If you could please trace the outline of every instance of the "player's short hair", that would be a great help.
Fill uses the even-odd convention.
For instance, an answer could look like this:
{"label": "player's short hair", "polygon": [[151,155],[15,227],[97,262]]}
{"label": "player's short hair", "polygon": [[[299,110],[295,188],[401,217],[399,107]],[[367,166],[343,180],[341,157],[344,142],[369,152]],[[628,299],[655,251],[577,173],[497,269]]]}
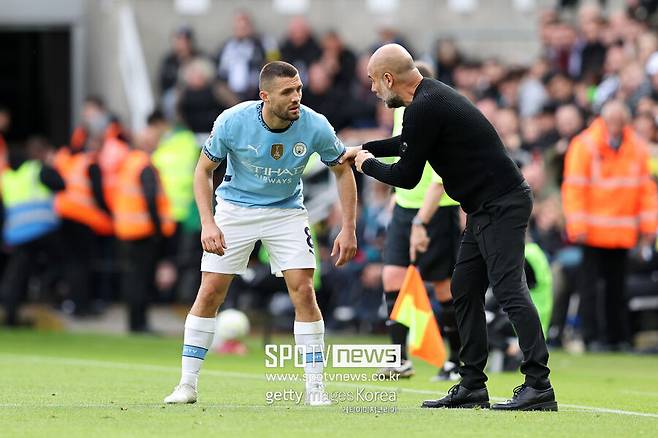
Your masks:
{"label": "player's short hair", "polygon": [[262,90],[266,88],[271,80],[280,77],[293,78],[299,74],[297,69],[292,65],[286,62],[280,61],[274,61],[265,65],[260,72],[259,83],[259,88]]}

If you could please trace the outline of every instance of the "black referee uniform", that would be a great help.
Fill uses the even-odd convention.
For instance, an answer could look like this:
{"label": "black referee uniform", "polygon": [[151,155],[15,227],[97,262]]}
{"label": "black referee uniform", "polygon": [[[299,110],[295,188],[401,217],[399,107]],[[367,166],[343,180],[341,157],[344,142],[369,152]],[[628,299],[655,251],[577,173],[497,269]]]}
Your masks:
{"label": "black referee uniform", "polygon": [[486,377],[484,370],[488,354],[486,323],[484,309],[484,297],[487,287],[491,285],[496,298],[514,325],[524,357],[521,370],[525,375],[525,386],[542,391],[550,388],[547,350],[537,312],[530,298],[524,272],[524,256],[525,234],[532,207],[531,191],[515,164],[509,157],[494,128],[474,105],[456,91],[437,80],[425,78],[418,85],[411,103],[404,114],[401,136],[365,144],[363,148],[378,157],[400,156],[398,163],[387,165],[371,158],[362,164],[362,172],[385,183],[404,188],[412,188],[419,182],[426,160],[442,178],[445,191],[460,204],[468,216],[466,228],[462,236],[451,286],[462,344],[460,359],[464,364],[460,369],[462,380],[460,385],[471,391],[485,388]]}

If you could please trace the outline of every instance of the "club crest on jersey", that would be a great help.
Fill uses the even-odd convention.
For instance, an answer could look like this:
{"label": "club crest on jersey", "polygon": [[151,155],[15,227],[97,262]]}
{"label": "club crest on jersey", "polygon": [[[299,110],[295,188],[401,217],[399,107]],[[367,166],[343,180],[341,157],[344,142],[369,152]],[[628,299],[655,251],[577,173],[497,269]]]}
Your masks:
{"label": "club crest on jersey", "polygon": [[307,149],[306,145],[303,142],[299,142],[294,145],[293,150],[293,154],[297,157],[301,157],[305,155],[306,155]]}
{"label": "club crest on jersey", "polygon": [[280,143],[275,143],[277,144],[272,144],[271,149],[271,155],[275,160],[279,160],[283,155],[284,151],[284,145]]}

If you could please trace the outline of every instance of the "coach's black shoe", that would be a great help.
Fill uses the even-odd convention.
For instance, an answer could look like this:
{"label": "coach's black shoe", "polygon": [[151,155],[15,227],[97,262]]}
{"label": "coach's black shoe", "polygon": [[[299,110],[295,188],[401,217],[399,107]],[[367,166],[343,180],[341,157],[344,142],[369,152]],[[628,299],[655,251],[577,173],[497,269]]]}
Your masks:
{"label": "coach's black shoe", "polygon": [[552,387],[543,390],[539,390],[523,384],[515,388],[512,399],[501,403],[497,403],[491,406],[491,410],[512,411],[558,411],[558,405],[554,395],[554,391]]}
{"label": "coach's black shoe", "polygon": [[450,389],[445,397],[437,400],[427,400],[422,403],[421,408],[489,408],[490,406],[488,392],[486,388],[471,390],[459,384],[456,384]]}

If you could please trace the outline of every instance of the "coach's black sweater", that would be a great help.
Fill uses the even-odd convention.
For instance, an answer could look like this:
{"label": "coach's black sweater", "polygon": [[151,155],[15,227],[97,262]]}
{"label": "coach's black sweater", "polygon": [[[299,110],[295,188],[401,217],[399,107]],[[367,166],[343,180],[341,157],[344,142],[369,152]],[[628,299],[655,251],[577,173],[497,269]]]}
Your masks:
{"label": "coach's black sweater", "polygon": [[363,172],[385,183],[410,190],[419,183],[426,160],[442,178],[445,191],[454,199],[460,202],[465,212],[471,213],[479,208],[484,202],[494,199],[516,187],[524,181],[518,168],[507,154],[503,144],[494,128],[476,107],[456,91],[439,81],[425,78],[418,85],[411,103],[405,110],[401,135],[388,139],[366,143],[362,147],[377,157],[400,156],[400,160],[395,164],[387,165],[375,159],[366,160],[362,166]]}

